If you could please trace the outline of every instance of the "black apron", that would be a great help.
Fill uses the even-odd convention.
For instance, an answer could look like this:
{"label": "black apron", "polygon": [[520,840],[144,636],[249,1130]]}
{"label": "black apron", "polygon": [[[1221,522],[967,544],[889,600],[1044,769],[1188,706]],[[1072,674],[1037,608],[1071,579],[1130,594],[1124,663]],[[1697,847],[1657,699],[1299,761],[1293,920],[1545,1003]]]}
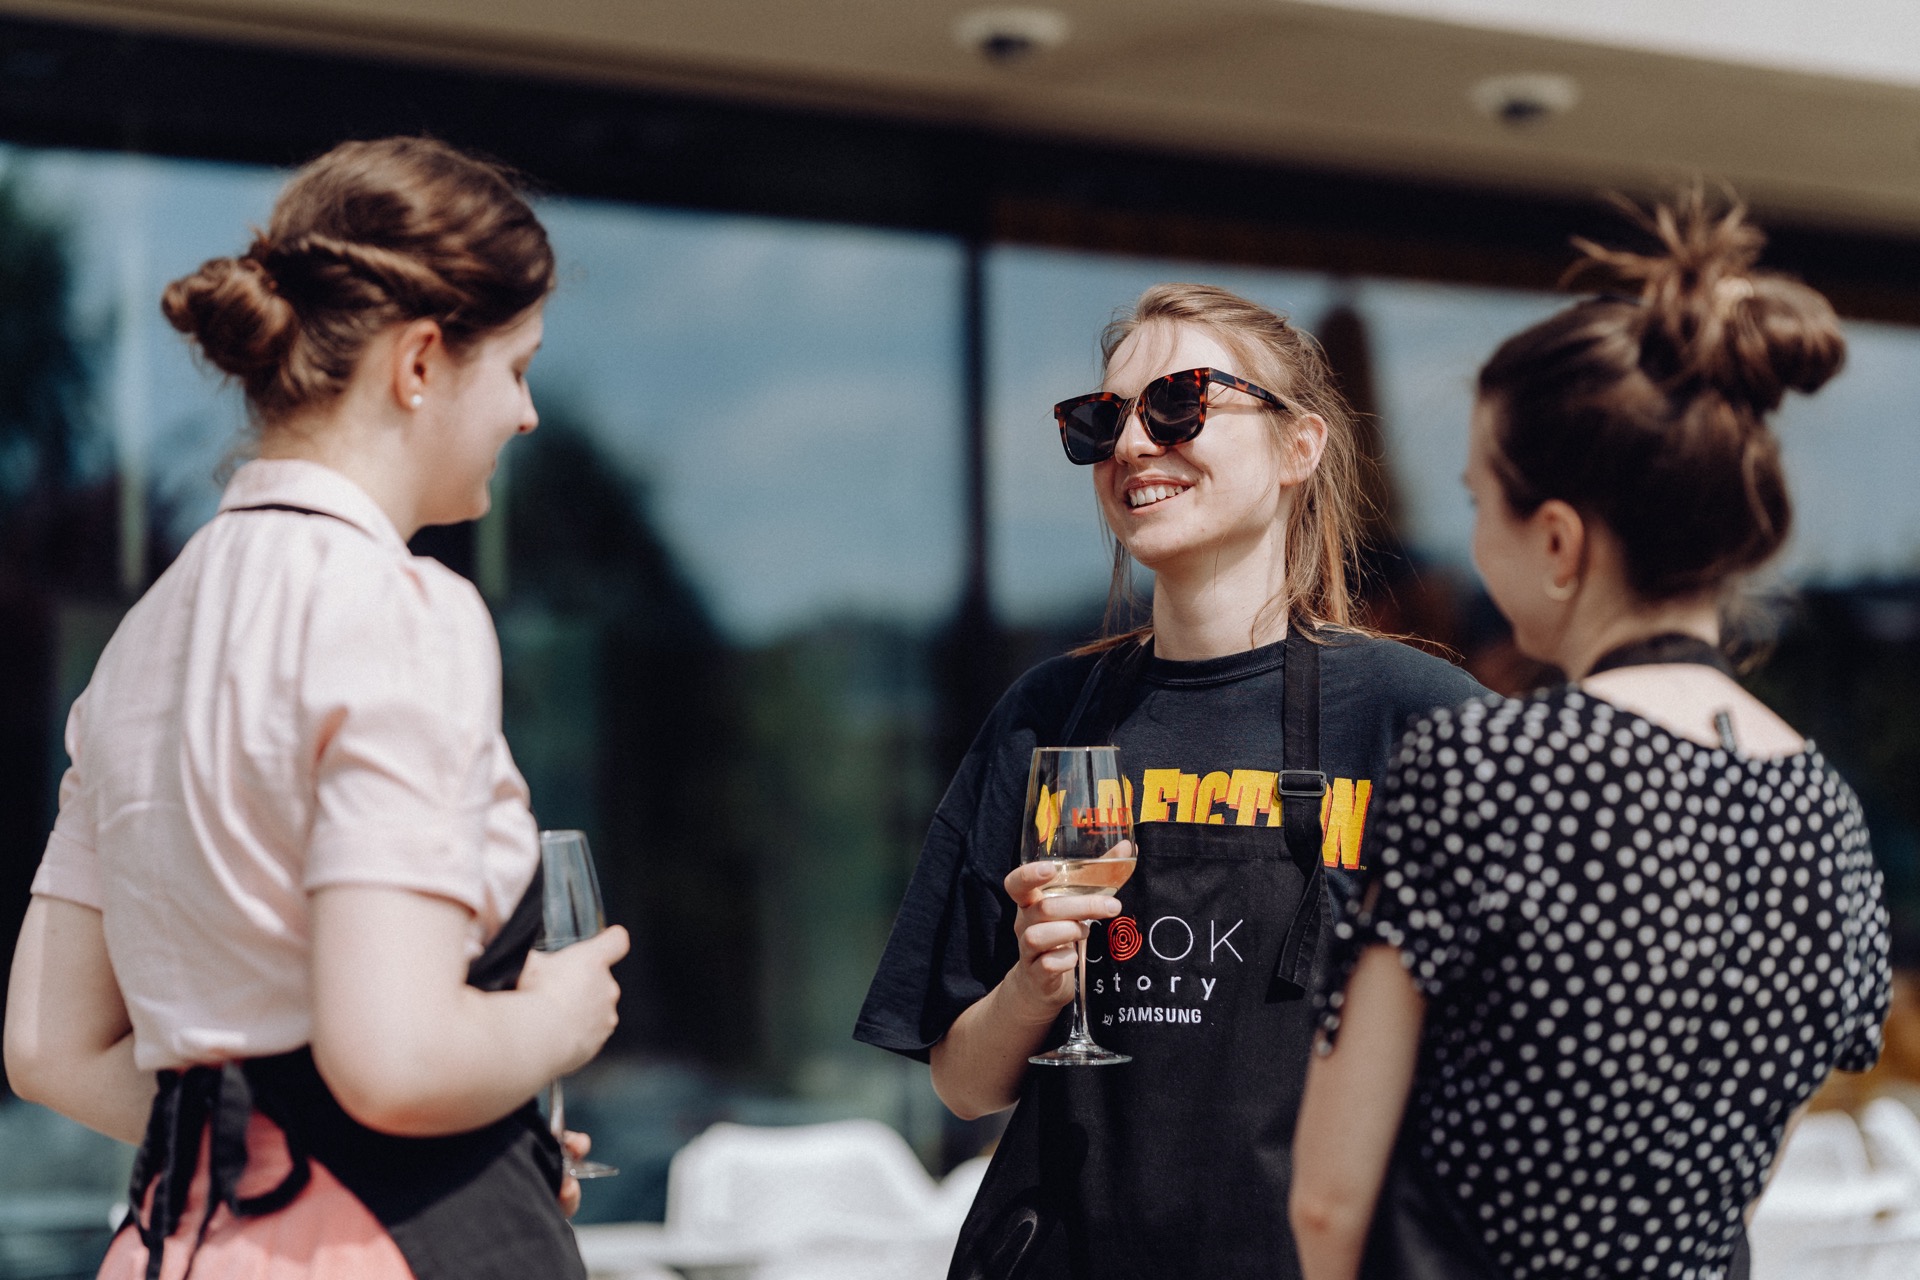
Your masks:
{"label": "black apron", "polygon": [[[148,1280],[159,1277],[164,1243],[180,1223],[204,1133],[211,1141],[207,1220],[221,1203],[238,1216],[255,1216],[293,1206],[310,1179],[309,1160],[318,1160],[384,1225],[417,1280],[585,1280],[585,1268],[557,1200],[562,1174],[561,1152],[533,1101],[490,1125],[466,1133],[426,1138],[396,1137],[367,1128],[343,1111],[317,1072],[309,1048],[281,1055],[161,1073],[145,1139],[136,1156],[129,1193],[132,1210],[121,1229],[137,1231],[148,1249]],[[512,988],[542,924],[541,878],[537,868],[533,882],[493,942],[469,967],[468,984],[490,992]],[[256,1108],[284,1132],[293,1168],[279,1187],[258,1197],[241,1199],[234,1193],[245,1168],[247,1119]],[[143,1222],[140,1211],[152,1186],[153,1203]]]}
{"label": "black apron", "polygon": [[[1139,865],[1120,895],[1124,914],[1092,928],[1086,969],[1090,1030],[1101,1045],[1133,1056],[1131,1063],[1101,1067],[1029,1068],[1019,1100],[961,1233],[948,1280],[1021,1280],[1032,1277],[1114,1280],[1192,1275],[1231,1280],[1297,1277],[1300,1269],[1287,1218],[1292,1137],[1316,1024],[1308,993],[1326,961],[1332,918],[1322,861],[1321,807],[1327,780],[1318,770],[1319,651],[1298,625],[1290,627],[1284,653],[1282,828],[1159,822],[1135,825]],[[1127,704],[1147,652],[1136,646],[1109,654],[1095,667],[1061,736],[1068,746],[1106,742]]]}
{"label": "black apron", "polygon": [[[556,1197],[562,1182],[562,1153],[533,1100],[492,1124],[465,1133],[423,1138],[399,1137],[372,1130],[345,1113],[317,1071],[310,1049],[304,1047],[281,1055],[160,1073],[146,1134],[133,1165],[126,1230],[136,1230],[148,1249],[148,1280],[159,1277],[165,1243],[180,1224],[204,1136],[211,1144],[206,1218],[198,1227],[203,1241],[215,1207],[224,1204],[235,1216],[257,1216],[293,1206],[311,1178],[308,1160],[317,1160],[383,1224],[417,1280],[586,1280],[586,1270]],[[492,942],[468,968],[467,983],[485,992],[513,989],[542,926],[542,876],[537,866],[530,885]],[[278,1188],[256,1197],[240,1198],[235,1191],[245,1170],[247,1120],[256,1108],[283,1131],[293,1167]],[[262,504],[222,512],[278,511],[329,518],[328,513],[285,504]],[[140,1218],[150,1187],[154,1193],[150,1213]]]}

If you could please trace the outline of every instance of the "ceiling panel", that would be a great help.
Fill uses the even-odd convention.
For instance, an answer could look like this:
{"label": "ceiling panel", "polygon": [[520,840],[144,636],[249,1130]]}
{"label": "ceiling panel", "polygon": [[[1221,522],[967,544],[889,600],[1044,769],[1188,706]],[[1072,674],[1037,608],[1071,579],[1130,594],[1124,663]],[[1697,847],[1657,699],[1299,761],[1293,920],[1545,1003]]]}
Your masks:
{"label": "ceiling panel", "polygon": [[[391,53],[404,57],[529,69],[601,81],[850,108],[861,112],[1374,172],[1435,176],[1558,193],[1657,187],[1694,173],[1731,180],[1764,210],[1786,212],[1798,221],[1920,234],[1920,87],[1647,51],[1331,4],[1262,0],[1069,0],[1054,6],[1071,28],[1061,48],[995,66],[953,38],[965,5],[928,0],[152,0],[0,0],[0,10]],[[1468,99],[1476,81],[1513,72],[1556,73],[1574,82],[1579,101],[1565,113],[1511,125],[1482,114]]]}

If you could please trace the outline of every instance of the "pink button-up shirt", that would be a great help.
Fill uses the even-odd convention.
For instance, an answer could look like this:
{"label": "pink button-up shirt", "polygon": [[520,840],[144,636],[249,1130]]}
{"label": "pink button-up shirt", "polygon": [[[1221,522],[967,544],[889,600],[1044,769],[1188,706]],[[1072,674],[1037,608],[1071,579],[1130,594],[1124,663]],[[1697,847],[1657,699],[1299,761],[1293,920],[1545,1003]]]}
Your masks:
{"label": "pink button-up shirt", "polygon": [[[32,890],[101,910],[110,959],[134,1026],[136,1064],[150,1070],[288,1051],[310,1041],[308,894],[332,884],[387,885],[449,899],[473,911],[472,950],[497,930],[529,883],[539,854],[526,788],[500,731],[500,659],[490,616],[472,586],[433,560],[413,557],[374,500],[342,475],[310,461],[257,460],[240,468],[213,518],[124,619],[70,713],[59,815]],[[305,509],[242,511],[275,503]]]}

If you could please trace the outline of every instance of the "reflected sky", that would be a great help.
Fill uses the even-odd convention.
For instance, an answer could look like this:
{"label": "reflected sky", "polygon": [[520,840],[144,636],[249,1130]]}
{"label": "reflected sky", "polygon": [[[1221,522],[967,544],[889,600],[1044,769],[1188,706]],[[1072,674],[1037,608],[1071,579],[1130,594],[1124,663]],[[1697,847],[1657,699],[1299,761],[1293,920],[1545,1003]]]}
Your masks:
{"label": "reflected sky", "polygon": [[[1404,514],[1406,539],[1417,555],[1434,564],[1469,572],[1472,510],[1460,481],[1475,371],[1505,337],[1553,313],[1565,299],[1538,293],[1372,279],[1340,283],[1324,276],[1175,261],[1152,261],[1052,250],[1001,248],[993,254],[990,286],[995,601],[1013,621],[1037,621],[1104,593],[1109,555],[1086,471],[1065,462],[1050,415],[1052,402],[1099,387],[1097,340],[1102,326],[1154,282],[1185,279],[1220,284],[1288,315],[1309,331],[1343,293],[1357,306],[1367,326],[1391,474]],[[1920,505],[1909,498],[1912,476],[1920,474],[1920,331],[1857,322],[1846,325],[1851,350],[1845,371],[1815,397],[1791,396],[1777,420],[1796,510],[1794,534],[1773,572],[1791,582],[1832,584],[1908,575],[1920,570]]]}
{"label": "reflected sky", "polygon": [[[729,635],[754,644],[846,611],[927,626],[956,601],[962,567],[959,245],[940,237],[549,198],[541,205],[563,265],[533,383],[542,409],[585,425],[626,480]],[[1172,278],[1216,282],[1283,311],[1310,330],[1344,289],[1368,322],[1393,473],[1416,550],[1433,561],[1464,568],[1471,515],[1458,482],[1473,371],[1502,337],[1550,312],[1555,300],[1538,294],[1372,280],[1339,285],[1318,275],[1003,246],[987,260],[991,570],[996,608],[1013,623],[1044,620],[1100,597],[1108,555],[1086,473],[1065,463],[1048,412],[1052,402],[1097,386],[1099,329],[1147,285]],[[95,415],[127,456],[139,456],[181,534],[205,521],[218,493],[211,476],[239,439],[239,397],[193,363],[154,305],[163,285],[209,257],[237,251],[267,216],[284,174],[256,167],[0,147],[0,164],[21,182],[34,205],[67,226],[77,269],[75,316],[103,352]],[[1781,426],[1800,518],[1782,570],[1787,578],[1831,582],[1910,573],[1920,566],[1920,508],[1907,493],[1920,461],[1920,332],[1854,323],[1849,369],[1818,398],[1791,401]],[[116,358],[126,340],[138,343],[135,361]],[[137,322],[115,331],[123,307]]]}

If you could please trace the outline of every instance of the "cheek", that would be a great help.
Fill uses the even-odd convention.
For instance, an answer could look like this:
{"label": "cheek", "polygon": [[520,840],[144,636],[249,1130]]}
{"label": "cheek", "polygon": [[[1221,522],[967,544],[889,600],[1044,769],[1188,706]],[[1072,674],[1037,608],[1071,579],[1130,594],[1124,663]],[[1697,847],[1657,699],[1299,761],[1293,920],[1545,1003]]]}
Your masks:
{"label": "cheek", "polygon": [[1488,549],[1489,536],[1488,531],[1489,520],[1482,509],[1476,508],[1470,544],[1470,554],[1475,567],[1479,570],[1483,577],[1487,576],[1487,570],[1489,562]]}

